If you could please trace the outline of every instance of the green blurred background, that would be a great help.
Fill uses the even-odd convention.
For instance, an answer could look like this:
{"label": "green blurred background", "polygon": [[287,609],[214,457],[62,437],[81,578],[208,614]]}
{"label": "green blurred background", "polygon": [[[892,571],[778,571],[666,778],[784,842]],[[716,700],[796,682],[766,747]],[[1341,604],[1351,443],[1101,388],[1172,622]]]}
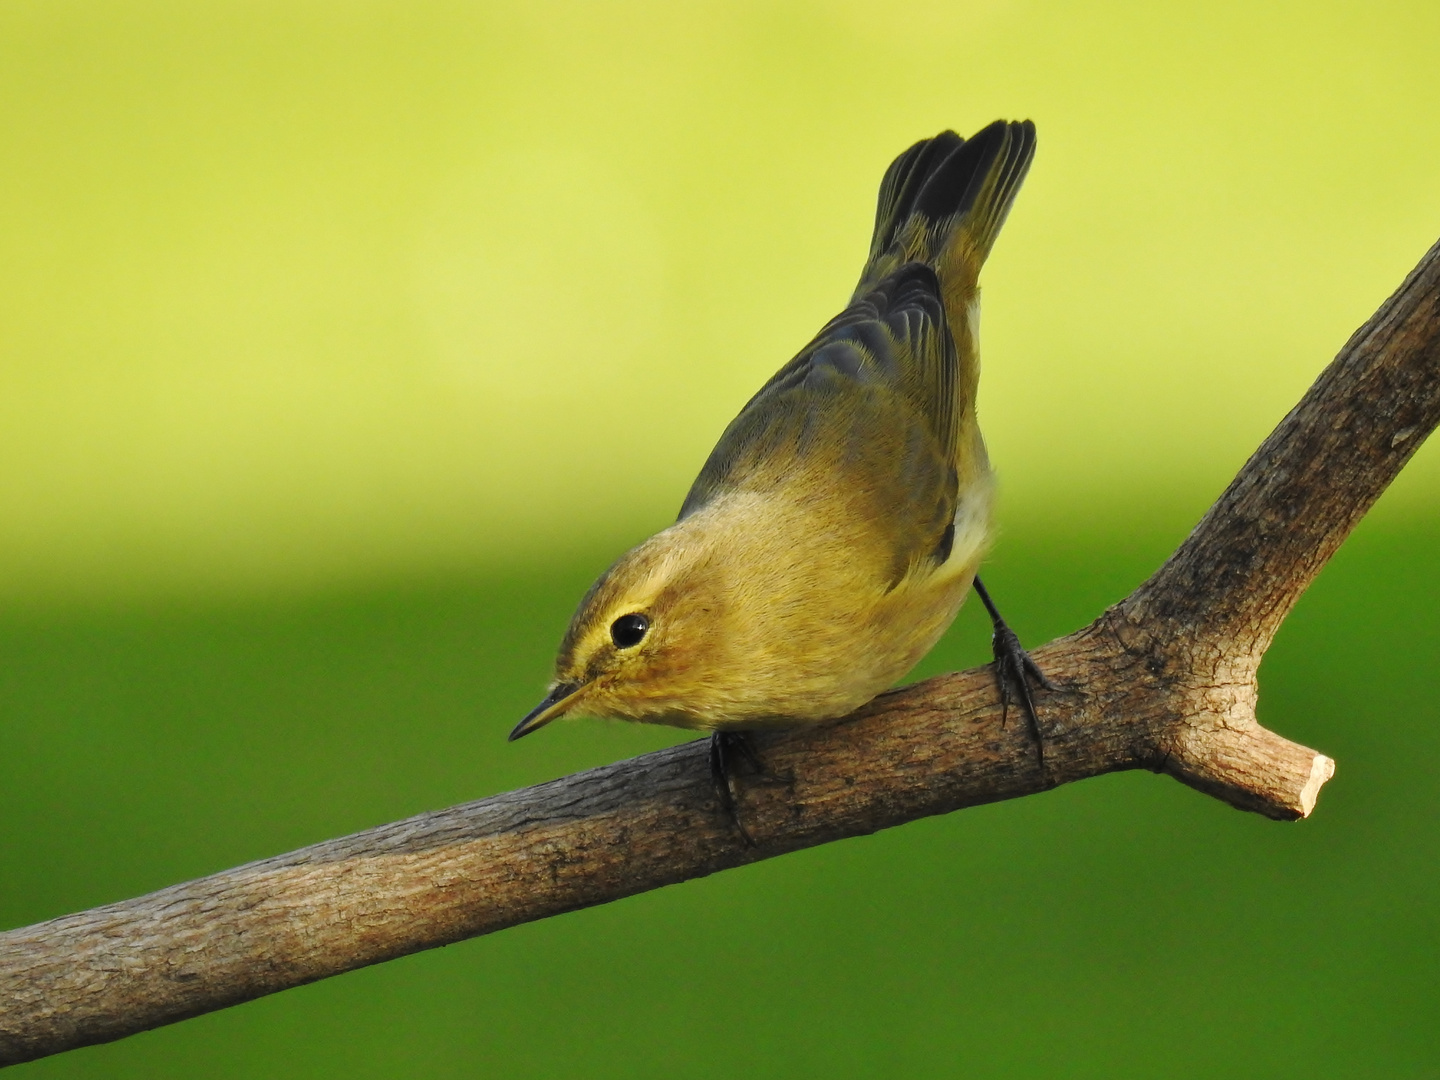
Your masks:
{"label": "green blurred background", "polygon": [[[986,578],[1030,643],[1075,629],[1150,573],[1334,353],[1440,234],[1440,7],[1432,3],[736,3],[732,4],[72,2],[0,3],[0,927],[20,925],[671,742],[682,735],[581,721],[509,747],[503,735],[542,690],[553,647],[582,588],[621,550],[668,521],[718,432],[751,392],[844,302],[864,256],[877,180],[896,151],[939,129],[1031,116],[1040,128],[1038,161],[987,270],[982,418],[1004,486],[1004,533]],[[1436,654],[1440,639],[1440,458],[1427,447],[1327,569],[1284,628],[1262,671],[1262,720],[1340,761],[1311,821],[1285,826],[1237,813],[1161,777],[1125,774],[846,842],[370,969],[128,1040],[22,1067],[32,1077],[910,1076],[1434,1076],[1440,1073]],[[986,659],[983,613],[969,607],[918,675]]]}

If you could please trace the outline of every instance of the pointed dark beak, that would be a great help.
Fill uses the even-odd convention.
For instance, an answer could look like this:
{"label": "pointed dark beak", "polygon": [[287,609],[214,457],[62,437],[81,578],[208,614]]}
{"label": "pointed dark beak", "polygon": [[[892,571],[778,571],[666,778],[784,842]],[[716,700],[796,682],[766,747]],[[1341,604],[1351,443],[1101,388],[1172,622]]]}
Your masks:
{"label": "pointed dark beak", "polygon": [[514,741],[538,729],[557,717],[564,711],[562,707],[573,695],[581,689],[581,684],[570,682],[562,682],[556,684],[542,701],[518,723],[508,736],[508,741]]}

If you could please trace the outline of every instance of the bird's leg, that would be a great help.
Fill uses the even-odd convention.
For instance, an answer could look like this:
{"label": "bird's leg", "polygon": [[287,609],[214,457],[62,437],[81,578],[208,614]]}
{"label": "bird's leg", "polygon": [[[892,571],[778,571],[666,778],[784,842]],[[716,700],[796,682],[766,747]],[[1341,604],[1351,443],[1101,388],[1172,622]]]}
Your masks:
{"label": "bird's leg", "polygon": [[978,575],[972,583],[992,619],[993,630],[992,643],[995,676],[1002,703],[1002,727],[1008,717],[1008,708],[1017,699],[1023,710],[1036,746],[1038,764],[1044,766],[1044,743],[1031,691],[1031,681],[1048,690],[1057,690],[1022,646],[1015,632],[1004,622]]}
{"label": "bird's leg", "polygon": [[765,769],[752,745],[744,732],[730,731],[714,731],[711,736],[709,750],[709,761],[712,783],[722,808],[737,830],[747,846],[754,847],[755,843],[741,821],[738,806],[738,792],[735,781],[734,767],[737,754],[750,763],[757,773],[766,774]]}

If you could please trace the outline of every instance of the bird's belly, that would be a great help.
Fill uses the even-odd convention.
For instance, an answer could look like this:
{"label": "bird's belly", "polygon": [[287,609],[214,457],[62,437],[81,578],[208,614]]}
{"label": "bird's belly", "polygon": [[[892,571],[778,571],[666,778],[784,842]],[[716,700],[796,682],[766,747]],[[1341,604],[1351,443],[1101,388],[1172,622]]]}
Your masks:
{"label": "bird's belly", "polygon": [[[665,693],[647,697],[641,707],[615,712],[630,719],[708,730],[749,730],[821,723],[849,714],[903,678],[934,645],[958,613],[989,542],[989,473],[971,480],[957,502],[952,550],[943,565],[924,558],[896,582],[889,547],[875,541],[867,523],[856,529],[848,518],[832,515],[823,529],[785,502],[736,500],[713,513],[726,512],[737,520],[710,526],[730,538],[728,565],[744,569],[718,591],[727,599],[722,620],[706,645],[691,652],[665,682]],[[782,546],[772,542],[775,536],[791,538]]]}
{"label": "bird's belly", "polygon": [[931,649],[951,623],[964,600],[974,576],[973,564],[968,571],[933,577],[927,582],[896,590],[879,602],[866,618],[857,619],[843,632],[818,634],[801,659],[792,657],[772,665],[758,665],[744,687],[735,687],[726,709],[696,717],[686,725],[709,730],[750,730],[793,727],[821,723],[848,715],[902,679]]}

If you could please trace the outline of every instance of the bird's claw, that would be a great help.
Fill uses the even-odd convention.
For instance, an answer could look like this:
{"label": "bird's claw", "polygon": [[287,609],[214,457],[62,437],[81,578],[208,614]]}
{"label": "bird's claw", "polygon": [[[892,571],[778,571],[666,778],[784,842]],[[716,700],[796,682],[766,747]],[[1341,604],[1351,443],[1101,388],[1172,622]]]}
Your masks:
{"label": "bird's claw", "polygon": [[738,759],[743,759],[760,784],[793,786],[795,778],[793,773],[777,773],[763,762],[748,734],[740,731],[717,731],[712,733],[709,748],[709,760],[712,782],[722,809],[748,846],[755,846],[754,840],[741,821],[739,810],[739,792],[735,767]]}
{"label": "bird's claw", "polygon": [[995,677],[1002,705],[1002,727],[1008,719],[1009,709],[1013,702],[1020,705],[1035,743],[1038,763],[1044,766],[1044,742],[1032,693],[1031,682],[1051,691],[1057,690],[1021,644],[1017,635],[1002,621],[996,621],[992,640]]}
{"label": "bird's claw", "polygon": [[709,749],[709,761],[712,783],[722,809],[740,835],[747,847],[754,847],[756,843],[741,821],[738,805],[739,794],[733,767],[736,754],[745,759],[759,773],[766,772],[753,746],[743,732],[716,731],[711,734]]}

